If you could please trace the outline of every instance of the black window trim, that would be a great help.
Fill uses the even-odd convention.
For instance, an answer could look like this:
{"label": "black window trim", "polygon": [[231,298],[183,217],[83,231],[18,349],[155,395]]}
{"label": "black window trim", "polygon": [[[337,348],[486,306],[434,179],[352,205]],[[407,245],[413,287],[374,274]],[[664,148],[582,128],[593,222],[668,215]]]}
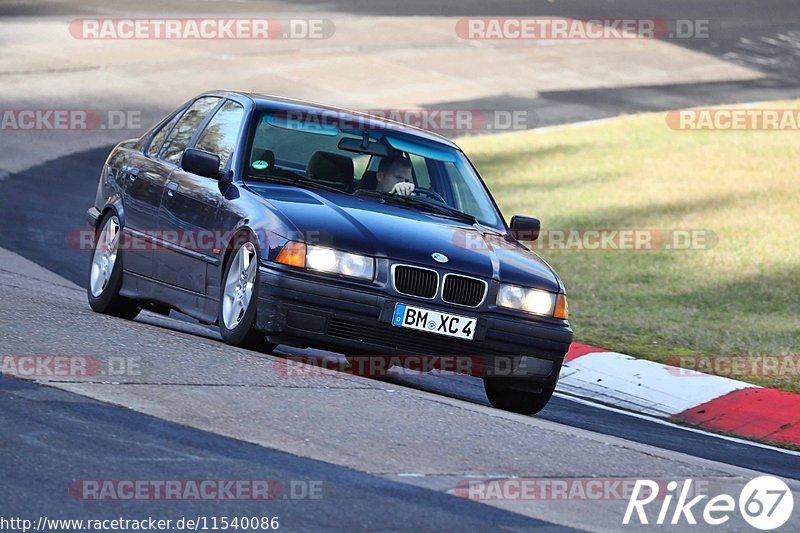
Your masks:
{"label": "black window trim", "polygon": [[156,157],[149,154],[149,150],[156,135],[161,132],[162,128],[166,127],[170,121],[177,117],[177,121],[172,127],[165,138],[168,137],[172,130],[188,108],[193,104],[196,99],[184,104],[157,124],[146,134],[142,148],[142,152],[144,156],[152,159]]}
{"label": "black window trim", "polygon": [[236,141],[234,144],[234,149],[227,161],[223,172],[226,173],[230,170],[233,159],[240,142],[244,126],[247,121],[247,108],[240,102],[231,98],[221,97],[222,102],[211,111],[203,122],[197,129],[193,136],[187,144],[186,148],[195,148],[202,134],[216,115],[227,102],[232,102],[242,108],[242,122],[239,127]]}
{"label": "black window trim", "polygon": [[[221,104],[227,100],[225,97],[216,95],[202,95],[187,103],[181,110],[181,115],[165,138],[165,143],[174,129],[183,117],[183,116],[195,103],[201,99],[210,98],[214,98],[220,101],[208,112],[208,114],[197,128],[188,141],[184,150],[194,146],[198,136],[198,132],[204,130],[210,117],[214,115],[219,108]],[[163,164],[170,165],[176,168],[180,168],[180,163],[175,163],[165,160],[162,156],[164,146],[162,145],[157,155],[151,157],[145,150],[145,156],[155,159]],[[172,115],[166,122],[172,119],[176,115]]]}

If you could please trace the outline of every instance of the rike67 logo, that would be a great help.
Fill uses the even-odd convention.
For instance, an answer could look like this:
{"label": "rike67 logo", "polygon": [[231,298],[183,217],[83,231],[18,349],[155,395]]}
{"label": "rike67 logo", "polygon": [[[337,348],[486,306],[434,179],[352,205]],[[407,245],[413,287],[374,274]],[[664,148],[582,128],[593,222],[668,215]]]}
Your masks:
{"label": "rike67 logo", "polygon": [[[666,486],[666,491],[659,491],[664,485],[651,480],[637,480],[627,506],[622,523],[626,525],[638,522],[644,525],[687,524],[694,525],[698,523],[698,518],[707,525],[718,526],[727,523],[737,511],[747,523],[754,528],[765,531],[774,530],[784,525],[791,517],[794,503],[792,492],[786,483],[776,477],[768,476],[760,476],[748,482],[741,491],[737,499],[728,494],[720,494],[710,498],[707,494],[693,495],[692,480],[687,478],[679,489],[678,481],[671,481]],[[657,501],[661,504],[654,522],[652,512],[649,517],[645,509],[649,504]],[[652,510],[659,507],[657,503]]]}

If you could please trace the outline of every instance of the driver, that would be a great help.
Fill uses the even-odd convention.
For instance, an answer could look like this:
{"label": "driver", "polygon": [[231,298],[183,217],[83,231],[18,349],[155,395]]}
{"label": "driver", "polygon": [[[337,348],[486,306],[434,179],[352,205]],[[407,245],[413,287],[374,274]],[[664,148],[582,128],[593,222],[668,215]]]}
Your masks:
{"label": "driver", "polygon": [[409,196],[414,192],[415,186],[411,181],[412,177],[412,168],[410,160],[398,155],[391,155],[382,159],[380,163],[376,174],[377,182],[376,191],[383,193],[395,194],[402,196]]}

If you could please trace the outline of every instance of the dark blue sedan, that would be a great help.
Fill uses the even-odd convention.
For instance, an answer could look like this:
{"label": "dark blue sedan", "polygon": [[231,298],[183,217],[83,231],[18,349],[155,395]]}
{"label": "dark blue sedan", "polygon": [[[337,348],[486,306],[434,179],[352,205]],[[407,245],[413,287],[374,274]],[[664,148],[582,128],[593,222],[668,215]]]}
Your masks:
{"label": "dark blue sedan", "polygon": [[140,138],[122,142],[108,156],[88,218],[96,233],[88,283],[88,299],[94,311],[133,319],[143,308],[165,313],[174,308],[207,324],[217,324],[224,341],[232,345],[270,351],[278,344],[325,349],[343,353],[355,364],[362,357],[404,363],[410,360],[456,361],[455,370],[482,376],[488,398],[495,407],[523,413],[538,413],[550,399],[573,335],[568,323],[564,286],[549,265],[519,242],[538,237],[539,220],[516,215],[508,226],[473,165],[454,143],[438,135],[369,115],[288,99],[237,92],[209,92],[187,102]]}

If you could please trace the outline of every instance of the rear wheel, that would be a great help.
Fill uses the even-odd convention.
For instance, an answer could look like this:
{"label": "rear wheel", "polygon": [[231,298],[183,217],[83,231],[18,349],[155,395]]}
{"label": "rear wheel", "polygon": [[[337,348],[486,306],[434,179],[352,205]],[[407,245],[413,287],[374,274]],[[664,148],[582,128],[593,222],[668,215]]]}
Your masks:
{"label": "rear wheel", "polygon": [[227,344],[269,353],[278,345],[268,342],[263,334],[255,329],[256,320],[257,296],[259,276],[258,269],[259,260],[256,245],[247,237],[242,237],[237,243],[226,264],[219,305],[219,327],[222,338]]}
{"label": "rear wheel", "polygon": [[119,292],[122,285],[122,254],[119,248],[122,227],[116,214],[109,212],[101,220],[95,235],[95,244],[89,268],[87,295],[90,306],[96,312],[133,320],[139,313],[141,309],[136,302],[127,298],[120,296]]}
{"label": "rear wheel", "polygon": [[535,383],[525,380],[502,378],[484,378],[484,387],[486,394],[492,406],[499,409],[527,415],[536,414],[546,406],[555,390],[556,382],[541,384],[541,391],[536,391],[539,387]]}

